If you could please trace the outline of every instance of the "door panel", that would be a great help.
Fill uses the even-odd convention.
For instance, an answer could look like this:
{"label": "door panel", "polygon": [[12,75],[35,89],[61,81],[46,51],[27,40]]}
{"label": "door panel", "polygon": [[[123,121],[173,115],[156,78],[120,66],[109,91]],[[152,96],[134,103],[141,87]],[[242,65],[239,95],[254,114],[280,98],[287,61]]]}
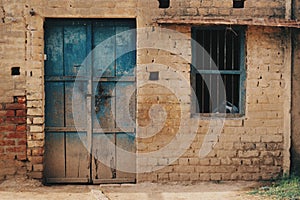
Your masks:
{"label": "door panel", "polygon": [[87,182],[88,181],[89,177],[89,170],[90,168],[89,163],[90,157],[85,146],[83,145],[87,143],[87,140],[86,133],[75,133],[69,132],[71,133],[66,133],[66,177],[69,178],[86,178]]}
{"label": "door panel", "polygon": [[[123,182],[135,182],[135,173],[125,173],[117,166],[126,166],[135,171],[135,105],[135,74],[134,70],[136,62],[135,41],[135,32],[115,36],[117,34],[135,27],[135,20],[74,20],[70,19],[60,20],[46,20],[45,33],[45,52],[47,56],[45,63],[46,120],[45,169],[45,175],[47,183],[68,182],[104,183]],[[83,62],[92,50],[91,62]],[[72,113],[75,106],[80,113]],[[80,80],[75,78],[80,70]],[[89,113],[87,108],[91,108],[93,112]],[[126,53],[129,49],[134,51]],[[128,152],[134,153],[128,156]],[[121,79],[122,75],[127,78]]]}
{"label": "door panel", "polygon": [[45,32],[45,50],[47,57],[46,61],[45,62],[45,75],[52,76],[62,76],[63,74],[64,69],[63,65],[64,63],[62,62],[64,54],[63,53],[63,44],[64,40],[63,33],[63,27],[61,26],[57,26],[54,28],[48,28]]}
{"label": "door panel", "polygon": [[122,25],[116,27],[116,72],[116,76],[134,76],[134,72],[136,61],[135,40],[135,31],[131,30],[133,27],[129,25],[128,26]]}
{"label": "door panel", "polygon": [[116,117],[115,115],[116,123],[117,127],[122,128],[135,128],[135,106],[136,108],[135,99],[136,94],[135,91],[135,85],[129,82],[119,82],[117,83],[115,88],[116,94]]}
{"label": "door panel", "polygon": [[64,83],[62,82],[46,82],[45,84],[45,88],[47,92],[46,94],[45,109],[52,112],[46,112],[46,125],[52,127],[60,127],[64,126]]}
{"label": "door panel", "polygon": [[64,137],[64,133],[62,132],[58,132],[54,133],[46,133],[45,140],[45,147],[46,151],[45,152],[45,160],[44,165],[45,167],[44,172],[44,176],[47,178],[58,178],[65,177],[65,158]]}
{"label": "door panel", "polygon": [[120,179],[134,179],[135,177],[135,173],[131,173],[136,171],[135,154],[135,137],[134,133],[118,133],[116,139],[116,146],[118,147],[116,150],[116,157],[119,158],[123,158],[121,159],[117,159],[116,166],[122,169],[124,169],[123,171],[117,170],[116,173],[116,177]]}
{"label": "door panel", "polygon": [[113,24],[106,22],[101,22],[103,23],[97,22],[93,28],[93,48],[97,47],[93,52],[93,67],[94,75],[102,75],[102,77],[114,77],[115,75],[115,28]]}
{"label": "door panel", "polygon": [[115,96],[114,92],[115,84],[114,82],[98,82],[98,85],[96,82],[95,85],[97,84],[97,88],[95,92],[94,110],[93,121],[93,127],[96,129],[102,128],[103,129],[113,129],[115,126],[115,118],[114,114],[115,106]]}
{"label": "door panel", "polygon": [[107,180],[116,178],[115,168],[116,164],[116,158],[115,145],[114,147],[115,142],[115,138],[114,134],[105,133],[107,134],[99,133],[94,133],[93,136],[93,159],[94,157],[93,164],[93,179],[96,179]]}
{"label": "door panel", "polygon": [[84,24],[81,25],[69,26],[64,26],[64,75],[67,76],[76,76],[79,70],[85,70],[80,67],[87,55],[87,26]]}

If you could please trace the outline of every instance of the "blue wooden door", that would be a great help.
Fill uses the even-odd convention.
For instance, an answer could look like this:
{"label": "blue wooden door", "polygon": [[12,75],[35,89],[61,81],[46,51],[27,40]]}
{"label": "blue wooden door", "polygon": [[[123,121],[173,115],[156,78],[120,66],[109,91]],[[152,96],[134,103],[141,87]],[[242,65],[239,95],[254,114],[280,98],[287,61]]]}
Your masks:
{"label": "blue wooden door", "polygon": [[[47,20],[45,26],[45,52],[46,56],[45,67],[45,108],[46,122],[45,167],[45,178],[48,183],[69,182],[103,183],[120,182],[135,182],[135,159],[134,155],[135,151],[135,73],[136,57],[135,46],[136,40],[134,31],[127,31],[135,28],[135,20],[65,20]],[[73,113],[72,103],[76,97],[76,104],[85,116],[76,120],[77,115]],[[73,94],[74,82],[80,90]],[[82,64],[87,58],[91,60],[90,65]],[[75,78],[80,70],[80,80]],[[129,153],[124,157],[123,149]],[[124,171],[124,167],[132,170]]]}

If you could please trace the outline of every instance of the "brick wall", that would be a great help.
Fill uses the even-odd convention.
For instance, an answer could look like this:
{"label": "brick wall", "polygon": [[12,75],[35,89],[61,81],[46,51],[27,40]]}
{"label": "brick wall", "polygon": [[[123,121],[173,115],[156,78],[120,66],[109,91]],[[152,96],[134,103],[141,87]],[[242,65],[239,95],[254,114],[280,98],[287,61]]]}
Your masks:
{"label": "brick wall", "polygon": [[[0,148],[0,179],[7,175],[26,174],[34,178],[42,178],[44,146],[44,63],[43,59],[44,49],[44,36],[43,23],[45,18],[80,18],[137,18],[137,28],[157,26],[154,19],[158,17],[189,16],[228,17],[232,16],[245,18],[262,17],[268,18],[272,17],[285,18],[285,2],[280,0],[270,0],[262,1],[246,0],[244,9],[232,9],[232,0],[192,0],[188,1],[178,0],[171,0],[170,9],[158,9],[158,0],[130,0],[126,1],[106,0],[54,0],[50,1],[42,0],[0,0],[0,94],[1,115],[0,123],[1,129],[0,141],[4,144]],[[200,120],[197,134],[190,147],[180,158],[173,161],[167,158],[156,157],[146,160],[141,160],[138,164],[148,166],[169,164],[171,165],[154,173],[138,175],[138,181],[216,180],[233,180],[242,179],[249,180],[266,179],[278,176],[285,167],[284,163],[286,149],[285,141],[289,133],[286,109],[285,105],[289,103],[290,72],[286,60],[288,36],[284,30],[277,28],[249,27],[247,33],[247,51],[246,112],[244,117],[226,120],[224,128],[213,151],[206,158],[200,159],[198,153],[209,125],[209,120],[195,118]],[[153,137],[138,140],[138,153],[147,152],[156,150],[167,145],[168,141],[172,140],[179,127],[180,120],[188,122],[183,125],[185,135],[191,132],[190,128],[195,119],[191,119],[190,90],[178,81],[176,75],[182,76],[189,82],[189,62],[185,61],[191,59],[191,47],[189,39],[173,38],[147,38],[147,34],[140,32],[138,36],[138,46],[147,41],[173,45],[174,51],[183,50],[185,59],[180,59],[175,55],[168,52],[148,49],[138,50],[137,84],[141,86],[138,90],[138,122],[142,127],[150,122],[159,127],[159,122],[151,121],[148,114],[153,104],[159,103],[167,111],[165,116],[166,121],[159,133]],[[142,85],[142,82],[148,79],[150,72],[160,71],[160,86],[154,85]],[[174,26],[166,27],[179,32],[190,37],[190,26]],[[141,128],[136,131],[138,135],[151,135],[151,131],[155,130]],[[162,86],[181,85],[176,92],[180,97],[174,96],[174,91]],[[11,76],[12,67],[20,67],[20,75]],[[164,115],[160,108],[154,111]],[[30,15],[31,8],[35,11],[35,15]],[[10,107],[15,105],[18,109]],[[22,120],[26,117],[26,123]]]}
{"label": "brick wall", "polygon": [[[0,144],[0,179],[7,178],[16,175],[25,175],[27,166],[26,162],[27,158],[26,153],[26,139],[27,135],[26,112],[26,98],[25,89],[26,91],[25,66],[25,27],[23,23],[23,18],[22,13],[24,5],[20,4],[5,4],[1,0],[0,5],[0,66],[1,70],[0,75],[0,100],[1,104],[0,108]],[[20,75],[12,75],[12,68],[20,69]]]}
{"label": "brick wall", "polygon": [[195,16],[212,17],[217,16],[221,17],[236,16],[251,17],[249,18],[256,17],[269,17],[284,18],[285,14],[285,1],[277,0],[256,1],[254,0],[246,0],[244,5],[244,9],[233,9],[233,4],[232,0],[226,0],[222,1],[218,0],[191,0],[187,1],[177,0],[171,0],[170,8],[166,10],[163,14],[169,16]]}
{"label": "brick wall", "polygon": [[[158,172],[139,174],[139,180],[154,181],[159,181],[232,180],[257,180],[275,178],[282,174],[284,163],[284,151],[288,151],[284,145],[285,102],[288,101],[290,76],[290,67],[285,65],[285,56],[287,52],[285,32],[278,28],[249,27],[246,34],[247,54],[246,109],[245,116],[240,118],[226,119],[222,133],[218,138],[218,142],[211,153],[203,159],[199,157],[200,148],[208,131],[210,124],[215,122],[200,118],[198,132],[190,147],[178,160],[168,163],[171,159],[160,155],[138,161],[142,165],[160,166],[166,163],[170,164],[169,166],[158,171]],[[154,104],[164,107],[167,114],[165,125],[156,136],[138,141],[138,151],[142,153],[156,151],[163,147],[172,140],[179,129],[180,119],[187,122],[182,133],[187,135],[195,120],[190,120],[191,108],[188,88],[180,87],[174,93],[179,94],[180,98],[172,98],[172,94],[165,92],[165,88],[158,87],[148,82],[147,87],[139,87],[138,100],[138,118],[140,126],[153,123],[145,113],[149,112],[149,107]],[[183,61],[177,59],[172,56],[154,51],[147,51],[147,61],[155,60],[154,66],[140,68],[139,74],[146,74],[153,70],[163,72],[168,68],[159,67],[159,64],[164,64],[184,77],[189,77],[189,65]],[[180,86],[185,84],[176,84],[176,77],[172,78],[162,75],[158,83],[170,89],[172,84]],[[137,133],[146,135],[152,133],[153,129],[142,129]],[[181,31],[188,34],[191,29],[182,27]],[[170,99],[166,106],[164,101],[159,102],[160,99]],[[170,42],[175,44],[169,46],[176,46],[176,40],[170,38]],[[186,39],[184,46],[190,46],[190,41]],[[158,37],[156,43],[163,42]],[[175,107],[167,108],[170,103]],[[182,147],[176,146],[173,151]],[[172,66],[180,66],[179,69]],[[178,107],[178,101],[182,103]],[[180,116],[184,112],[184,117]]]}
{"label": "brick wall", "polygon": [[0,179],[19,174],[26,174],[26,159],[27,161],[26,150],[26,99],[23,95],[22,97],[14,97],[14,102],[2,103],[0,107],[0,153]]}

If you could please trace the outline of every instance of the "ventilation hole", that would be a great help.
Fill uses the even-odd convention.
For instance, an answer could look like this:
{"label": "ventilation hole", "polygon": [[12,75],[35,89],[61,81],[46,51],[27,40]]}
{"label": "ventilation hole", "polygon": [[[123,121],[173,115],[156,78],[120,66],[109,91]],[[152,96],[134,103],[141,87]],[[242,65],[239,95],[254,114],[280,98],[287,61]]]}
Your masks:
{"label": "ventilation hole", "polygon": [[244,0],[233,0],[233,8],[244,8]]}
{"label": "ventilation hole", "polygon": [[159,2],[159,8],[169,8],[170,4],[170,0],[158,0]]}
{"label": "ventilation hole", "polygon": [[159,80],[159,72],[150,72],[149,80]]}
{"label": "ventilation hole", "polygon": [[11,70],[11,75],[13,75],[11,76],[20,75],[20,67],[12,67]]}
{"label": "ventilation hole", "polygon": [[34,76],[33,75],[32,71],[30,71],[30,77]]}
{"label": "ventilation hole", "polygon": [[18,97],[16,96],[13,97],[14,103],[18,103]]}

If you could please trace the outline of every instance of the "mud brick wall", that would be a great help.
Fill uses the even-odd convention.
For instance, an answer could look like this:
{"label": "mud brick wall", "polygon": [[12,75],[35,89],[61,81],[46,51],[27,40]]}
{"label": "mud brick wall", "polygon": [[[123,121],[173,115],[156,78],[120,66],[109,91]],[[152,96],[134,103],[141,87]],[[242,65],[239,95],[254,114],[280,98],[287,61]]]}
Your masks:
{"label": "mud brick wall", "polygon": [[[0,116],[0,159],[0,180],[8,175],[21,174],[36,178],[43,178],[44,132],[44,34],[43,25],[45,18],[136,18],[138,28],[156,28],[155,18],[161,17],[188,16],[260,18],[285,18],[285,1],[277,0],[258,1],[254,0],[245,0],[245,9],[232,9],[232,0],[171,0],[170,9],[158,9],[158,0],[129,0],[125,1],[107,0],[0,0]],[[249,27],[247,31],[246,44],[246,63],[247,69],[246,92],[246,107],[245,116],[238,118],[226,120],[224,128],[213,151],[206,158],[200,159],[198,155],[210,122],[205,119],[200,119],[198,130],[195,138],[184,154],[178,159],[171,162],[169,158],[154,157],[137,162],[142,166],[148,166],[169,164],[171,165],[154,173],[138,174],[138,182],[147,181],[181,181],[204,180],[247,180],[268,179],[280,175],[282,171],[288,169],[289,158],[288,151],[289,125],[290,71],[288,59],[289,52],[288,45],[288,32],[280,28]],[[191,116],[190,90],[184,84],[176,90],[180,97],[174,96],[174,91],[162,86],[181,85],[174,73],[183,77],[189,82],[190,77],[189,62],[174,55],[169,52],[147,49],[137,51],[137,77],[138,93],[137,121],[141,127],[146,126],[150,122],[159,126],[160,122],[151,119],[151,106],[158,103],[164,107],[166,115],[159,107],[153,109],[154,114],[158,113],[165,117],[166,122],[158,134],[147,139],[138,139],[137,149],[139,153],[153,151],[165,146],[172,139],[179,128],[179,120],[186,121],[183,125],[183,133],[188,135],[194,120]],[[190,40],[170,37],[162,38],[148,38],[146,33],[138,32],[137,43],[141,46],[148,41],[152,42],[157,40],[161,44],[173,44],[174,49],[183,50],[185,58],[191,59],[191,47]],[[150,72],[160,72],[160,86],[154,84],[142,85],[143,81],[148,80]],[[191,28],[187,26],[174,26],[165,27],[190,36]],[[137,135],[149,136],[153,130],[138,128]],[[12,68],[20,68],[20,75],[11,76]],[[22,109],[14,109],[10,106],[22,106]],[[31,9],[35,11],[34,15],[29,14]],[[22,120],[26,117],[26,123]]]}
{"label": "mud brick wall", "polygon": [[[290,115],[285,110],[289,100],[290,67],[285,65],[288,52],[286,32],[278,28],[248,27],[246,34],[247,57],[246,62],[247,69],[246,92],[246,108],[245,117],[226,119],[222,132],[218,138],[218,142],[211,153],[204,158],[199,157],[200,148],[208,131],[211,122],[218,124],[216,120],[206,120],[200,117],[197,135],[188,150],[176,161],[170,162],[171,158],[159,156],[140,160],[139,163],[143,169],[143,165],[161,166],[167,163],[171,165],[156,172],[139,174],[139,180],[154,181],[195,181],[200,180],[204,181],[215,180],[265,180],[278,177],[283,173],[283,166],[285,166],[285,151],[289,151],[285,145],[285,116]],[[163,147],[172,139],[178,130],[180,118],[187,122],[182,132],[188,134],[195,121],[190,119],[191,109],[189,96],[190,92],[187,88],[179,87],[175,94],[179,94],[180,98],[174,98],[163,89],[148,81],[148,87],[139,87],[138,100],[138,118],[140,127],[145,123],[153,123],[146,114],[149,110],[150,104],[158,104],[163,107],[167,113],[165,125],[156,136],[138,141],[138,151],[142,153],[155,151]],[[144,56],[140,56],[140,62],[153,60],[161,64],[165,64],[184,77],[189,77],[189,64],[175,58],[173,56],[154,51],[142,52]],[[144,67],[139,68],[138,76],[157,70],[161,72],[168,71],[162,67]],[[159,82],[172,85],[172,81],[176,86],[176,77],[162,76]],[[189,27],[175,27],[169,27],[187,34],[191,31]],[[190,40],[182,41],[184,47],[190,47]],[[146,135],[154,131],[150,129],[140,130]],[[158,99],[169,99],[168,105],[163,101],[158,103]],[[171,38],[169,42],[173,42],[176,47],[175,40]],[[167,108],[171,102],[174,108]],[[181,148],[179,144],[173,150]],[[154,116],[159,116],[158,110]],[[161,42],[159,37],[156,42]],[[184,116],[179,115],[184,112]],[[178,102],[182,103],[180,107]]]}
{"label": "mud brick wall", "polygon": [[171,16],[192,16],[215,17],[215,16],[222,17],[234,16],[253,17],[268,17],[285,18],[285,1],[277,0],[258,1],[252,0],[246,0],[244,5],[244,9],[236,9],[232,8],[234,3],[230,0],[226,0],[222,1],[218,0],[191,0],[187,1],[177,0],[171,0],[171,4],[170,8],[165,11],[164,15]]}

